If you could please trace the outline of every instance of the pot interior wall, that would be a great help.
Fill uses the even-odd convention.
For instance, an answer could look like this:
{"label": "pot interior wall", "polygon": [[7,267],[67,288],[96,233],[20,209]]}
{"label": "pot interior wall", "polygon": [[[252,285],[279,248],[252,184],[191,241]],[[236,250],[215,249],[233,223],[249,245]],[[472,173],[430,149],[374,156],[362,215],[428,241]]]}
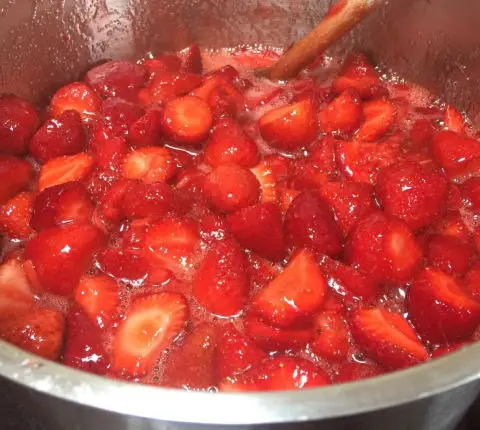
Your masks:
{"label": "pot interior wall", "polygon": [[[62,84],[81,77],[83,72],[92,64],[108,58],[136,58],[150,51],[154,53],[181,48],[193,41],[204,47],[217,48],[259,43],[279,47],[286,47],[315,25],[325,12],[331,0],[109,0],[0,0],[0,92],[14,93],[38,103],[45,102],[47,96]],[[425,85],[458,107],[467,111],[475,122],[480,123],[480,88],[476,79],[480,74],[480,33],[477,28],[480,14],[480,2],[473,0],[391,0],[351,34],[333,48],[339,55],[353,49],[362,49],[401,75]]]}

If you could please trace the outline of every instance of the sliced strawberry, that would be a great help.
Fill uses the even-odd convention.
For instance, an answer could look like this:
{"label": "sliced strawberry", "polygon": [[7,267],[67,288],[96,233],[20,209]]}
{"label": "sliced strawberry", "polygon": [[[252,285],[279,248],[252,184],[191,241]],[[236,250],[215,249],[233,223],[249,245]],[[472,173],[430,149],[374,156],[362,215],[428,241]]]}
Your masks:
{"label": "sliced strawberry", "polygon": [[94,164],[94,158],[90,155],[86,153],[81,153],[74,155],[55,158],[50,160],[41,167],[38,185],[38,190],[41,191],[47,188],[73,181],[78,181],[84,179],[90,172]]}
{"label": "sliced strawberry", "polygon": [[267,355],[267,354],[256,346],[253,341],[232,327],[228,327],[223,333],[219,340],[216,351],[215,358],[215,367],[218,380],[237,375],[260,363]]}
{"label": "sliced strawberry", "polygon": [[140,179],[146,183],[161,182],[171,179],[175,173],[176,167],[174,160],[167,148],[154,147],[146,148],[137,149],[128,154],[125,159],[123,165],[123,176],[128,179]]}
{"label": "sliced strawberry", "polygon": [[79,182],[75,181],[65,183],[47,188],[37,194],[33,202],[33,211],[30,223],[31,227],[38,231],[41,231],[53,227],[71,223],[81,224],[90,222],[94,207],[89,194],[84,185]]}
{"label": "sliced strawberry", "polygon": [[208,104],[203,100],[194,96],[185,96],[168,102],[165,108],[163,118],[163,126],[165,134],[171,139],[179,143],[192,144],[196,144],[205,140],[212,126],[213,118],[211,110]]}
{"label": "sliced strawberry", "polygon": [[210,245],[217,241],[224,240],[224,239],[231,238],[231,234],[229,226],[224,217],[216,215],[211,213],[208,213],[201,217],[198,224],[199,228],[200,235],[203,241],[208,245]]}
{"label": "sliced strawberry", "polygon": [[34,295],[29,280],[21,262],[13,259],[5,262],[0,266],[0,317],[21,311],[31,306],[34,302]]}
{"label": "sliced strawberry", "polygon": [[81,308],[74,306],[70,310],[67,316],[66,325],[66,337],[63,355],[62,362],[67,365],[83,371],[87,371],[95,374],[104,375],[110,365],[110,359],[104,347],[105,341],[103,333],[101,329]]}
{"label": "sliced strawberry", "polygon": [[421,149],[427,145],[429,145],[435,133],[435,129],[431,121],[426,119],[418,119],[412,126],[409,133],[410,140],[415,148]]}
{"label": "sliced strawberry", "polygon": [[472,178],[468,180],[462,184],[460,190],[461,194],[465,199],[468,206],[476,213],[480,213],[480,177]]}
{"label": "sliced strawberry", "polygon": [[386,213],[397,217],[406,222],[408,226],[414,230],[418,230],[431,224],[441,215],[444,209],[447,196],[447,181],[444,175],[440,172],[424,166],[410,162],[405,163],[401,162],[387,167],[380,172],[377,178],[376,190],[376,197]]}
{"label": "sliced strawberry", "polygon": [[293,201],[300,193],[300,191],[298,190],[287,188],[283,188],[279,190],[279,192],[280,208],[283,214],[285,214]]}
{"label": "sliced strawberry", "polygon": [[244,208],[228,216],[228,222],[232,232],[236,239],[242,246],[251,250],[263,257],[273,260],[280,260],[285,254],[286,247],[284,237],[282,216],[278,207],[272,203],[264,203]]}
{"label": "sliced strawberry", "polygon": [[404,318],[399,314],[388,312],[380,308],[373,308],[371,309],[360,309],[354,312],[350,319],[351,331],[354,339],[358,345],[368,356],[372,358],[385,368],[394,370],[404,368],[427,361],[429,357],[428,353],[417,337],[415,332]]}
{"label": "sliced strawberry", "polygon": [[463,348],[472,344],[472,342],[468,341],[466,342],[460,342],[452,344],[446,346],[442,346],[438,347],[431,352],[431,358],[438,358],[451,353],[459,350]]}
{"label": "sliced strawberry", "polygon": [[130,130],[133,125],[138,120],[144,115],[144,110],[137,104],[129,102],[118,97],[110,97],[102,102],[102,110],[104,118],[104,123],[109,130],[116,136],[119,137],[128,136]]}
{"label": "sliced strawberry", "polygon": [[99,249],[103,242],[103,236],[97,228],[89,225],[68,225],[68,226],[52,228],[45,230],[29,241],[25,249],[25,260],[31,260],[42,291],[47,291],[51,293],[68,296],[76,286],[83,272],[89,267],[94,252]]}
{"label": "sliced strawberry", "polygon": [[93,322],[103,328],[110,320],[112,315],[119,305],[118,291],[118,287],[116,282],[110,278],[102,275],[92,276],[88,275],[82,277],[74,292],[74,299],[83,309]]}
{"label": "sliced strawberry", "polygon": [[477,261],[468,271],[465,275],[463,279],[463,284],[464,284],[469,295],[477,301],[480,302],[480,261]]}
{"label": "sliced strawberry", "polygon": [[409,315],[417,331],[423,339],[436,343],[447,343],[465,340],[471,336],[480,323],[480,304],[468,297],[454,278],[437,269],[431,268],[426,268],[415,278],[409,289],[406,302]]}
{"label": "sliced strawberry", "polygon": [[248,271],[248,275],[251,283],[256,287],[264,287],[267,285],[278,275],[279,271],[278,267],[271,262],[264,258],[259,257],[257,254],[252,253],[248,253],[247,256],[249,262]]}
{"label": "sliced strawberry", "polygon": [[220,391],[232,392],[265,391],[298,390],[322,386],[330,384],[330,380],[326,373],[311,362],[306,359],[281,356],[267,359],[257,366],[234,378],[227,378],[219,383],[219,387]]}
{"label": "sliced strawberry", "polygon": [[317,133],[317,129],[314,106],[308,99],[303,101],[274,109],[267,112],[260,118],[258,124],[261,135],[264,140],[271,145],[277,148],[285,150],[295,150],[305,146],[312,142],[315,138]]}
{"label": "sliced strawberry", "polygon": [[224,164],[236,164],[243,167],[248,168],[254,167],[258,161],[258,150],[255,141],[243,131],[239,125],[230,119],[225,118],[218,121],[213,129],[212,134],[205,148],[205,161],[209,164],[214,167]]}
{"label": "sliced strawberry", "polygon": [[215,352],[217,344],[217,330],[211,323],[204,323],[193,328],[192,333],[189,334],[182,345],[179,348],[171,350],[165,363],[165,370],[162,385],[190,390],[207,390],[212,388],[216,385],[215,364]]}
{"label": "sliced strawberry", "polygon": [[140,297],[134,300],[127,311],[124,319],[120,322],[114,335],[112,355],[112,368],[115,372],[133,376],[139,376],[150,372],[166,349],[174,342],[183,329],[189,317],[188,305],[185,298],[180,294],[168,292],[162,292],[156,294]]}
{"label": "sliced strawberry", "polygon": [[288,327],[311,317],[315,311],[319,309],[324,301],[328,288],[324,276],[317,263],[311,251],[304,249],[295,254],[286,267],[284,271],[280,274],[255,296],[252,303],[253,308],[256,312],[273,325],[280,327]]}
{"label": "sliced strawberry", "polygon": [[248,290],[248,279],[246,273],[247,262],[244,254],[241,248],[231,241],[219,241],[213,245],[200,266],[194,278],[192,292],[196,301],[209,312],[221,316],[232,316],[241,312],[246,303]]}
{"label": "sliced strawberry", "polygon": [[129,140],[134,148],[153,146],[159,144],[162,136],[162,116],[160,110],[152,109],[147,111],[144,115],[132,124],[129,130]]}
{"label": "sliced strawberry", "polygon": [[40,124],[40,120],[36,111],[31,104],[22,99],[12,95],[4,95],[0,97],[0,153],[12,155],[22,155],[27,149],[29,140]]}
{"label": "sliced strawberry", "polygon": [[110,61],[93,68],[88,71],[85,78],[86,82],[95,90],[97,94],[103,98],[112,97],[121,97],[127,100],[134,99],[137,92],[144,84],[147,78],[147,72],[145,68],[140,65],[126,61]]}
{"label": "sliced strawberry", "polygon": [[277,61],[280,55],[279,52],[274,51],[269,49],[262,49],[242,48],[232,53],[234,61],[250,69],[265,67],[270,66]]}
{"label": "sliced strawberry", "polygon": [[121,168],[124,159],[129,149],[127,141],[125,137],[119,137],[114,135],[113,132],[103,125],[95,127],[90,137],[89,148],[95,154],[97,170],[101,171],[103,176],[112,176],[116,179]]}
{"label": "sliced strawberry", "polygon": [[320,253],[325,253],[329,255],[337,255],[341,252],[343,239],[342,233],[334,218],[332,211],[324,199],[315,192],[306,191],[298,195],[291,204],[285,216],[285,230],[287,241],[292,247],[302,248],[304,247]]}
{"label": "sliced strawberry", "polygon": [[373,197],[373,188],[370,184],[347,181],[343,182],[330,182],[323,185],[320,189],[320,194],[328,203],[333,209],[336,219],[344,234],[347,235],[355,223],[360,219],[374,211],[376,208]]}
{"label": "sliced strawberry", "polygon": [[313,325],[315,337],[310,346],[313,352],[320,357],[332,363],[346,361],[350,347],[349,342],[349,331],[344,317],[334,310],[324,309],[315,316]]}
{"label": "sliced strawberry", "polygon": [[78,112],[84,122],[87,122],[93,119],[101,111],[101,100],[95,93],[92,88],[82,82],[73,82],[62,87],[56,91],[51,100],[50,105],[50,112],[53,117],[57,117],[63,113],[63,112],[72,110]]}
{"label": "sliced strawberry", "polygon": [[158,74],[169,73],[175,73],[179,72],[182,64],[181,60],[178,56],[169,54],[171,55],[164,55],[158,56],[154,58],[144,60],[143,65],[149,73],[151,79]]}
{"label": "sliced strawberry", "polygon": [[256,345],[267,352],[284,351],[292,350],[297,351],[305,347],[313,339],[313,331],[309,328],[278,328],[270,326],[255,314],[249,312],[244,321],[246,334],[253,340]]}
{"label": "sliced strawberry", "polygon": [[373,377],[378,376],[385,372],[378,366],[374,364],[368,363],[349,362],[344,364],[337,370],[337,374],[333,380],[337,383],[344,383]]}
{"label": "sliced strawberry", "polygon": [[390,102],[382,100],[377,100],[373,101],[365,102],[362,107],[362,110],[364,121],[361,125],[356,135],[356,139],[367,142],[372,142],[383,136],[391,127],[395,118],[395,108]]}
{"label": "sliced strawberry", "polygon": [[0,338],[17,346],[27,351],[38,355],[44,358],[52,360],[57,360],[60,355],[60,350],[63,342],[64,326],[64,316],[59,312],[46,309],[34,308],[22,312],[2,319],[0,326]]}
{"label": "sliced strawberry", "polygon": [[467,242],[471,240],[471,233],[469,228],[465,223],[464,218],[459,211],[449,211],[435,226],[435,230],[440,234],[456,238],[463,242]]}
{"label": "sliced strawberry", "polygon": [[461,135],[465,135],[465,119],[452,105],[447,105],[444,115],[444,127],[446,130],[450,130]]}
{"label": "sliced strawberry", "polygon": [[319,119],[320,129],[325,132],[343,134],[347,135],[357,129],[360,125],[362,117],[362,111],[359,98],[357,94],[350,90],[346,90],[319,113]]}
{"label": "sliced strawberry", "polygon": [[30,192],[23,192],[18,194],[4,205],[0,207],[0,231],[9,236],[9,238],[16,239],[27,239],[34,233],[30,226],[30,221],[32,214],[32,206],[34,195]]}
{"label": "sliced strawberry", "polygon": [[200,74],[203,72],[203,68],[201,54],[199,47],[195,44],[191,44],[178,53],[181,60],[181,68],[183,71]]}
{"label": "sliced strawberry", "polygon": [[0,204],[4,204],[6,203],[19,192],[26,188],[30,181],[32,176],[32,167],[28,162],[15,157],[6,156],[0,155],[0,181],[1,185],[0,190]]}
{"label": "sliced strawberry", "polygon": [[133,181],[132,185],[124,196],[120,204],[122,214],[128,218],[137,218],[161,216],[165,215],[172,209],[174,201],[174,196],[171,188],[166,184],[162,182],[146,183],[138,181]]}
{"label": "sliced strawberry", "polygon": [[217,166],[207,177],[203,185],[204,193],[209,203],[219,212],[232,212],[254,204],[258,201],[260,192],[259,183],[254,174],[249,170],[233,164]]}
{"label": "sliced strawberry", "polygon": [[276,203],[279,197],[278,193],[277,180],[272,165],[265,160],[261,160],[251,171],[256,177],[260,185],[260,202],[263,203],[275,202]]}
{"label": "sliced strawberry", "polygon": [[411,231],[405,223],[396,218],[378,212],[368,216],[359,221],[349,234],[346,245],[346,258],[349,263],[357,266],[375,280],[381,282],[403,282],[409,279],[418,269],[422,259],[422,253]]}

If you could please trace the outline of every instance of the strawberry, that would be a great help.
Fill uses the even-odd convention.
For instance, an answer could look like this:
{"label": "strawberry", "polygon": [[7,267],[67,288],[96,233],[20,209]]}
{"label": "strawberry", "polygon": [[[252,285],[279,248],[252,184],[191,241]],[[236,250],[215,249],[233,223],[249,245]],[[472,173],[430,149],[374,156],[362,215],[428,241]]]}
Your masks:
{"label": "strawberry", "polygon": [[26,188],[30,181],[32,176],[32,167],[28,162],[15,157],[0,155],[0,183],[2,184],[0,188],[0,204],[2,205],[6,203],[17,194],[21,191]]}
{"label": "strawberry", "polygon": [[252,340],[242,334],[232,327],[228,327],[223,333],[219,340],[215,354],[215,366],[217,379],[221,380],[228,377],[232,377],[242,373],[252,367],[260,363],[267,355],[267,354],[257,347]]}
{"label": "strawberry", "polygon": [[147,183],[160,182],[167,181],[173,177],[176,170],[176,166],[173,158],[167,148],[153,147],[137,149],[129,153],[125,158],[122,169],[123,177],[129,179],[139,179]]}
{"label": "strawberry", "polygon": [[206,213],[198,222],[200,235],[203,241],[208,245],[210,245],[217,241],[223,240],[231,237],[230,229],[228,224],[224,217],[209,213]]}
{"label": "strawberry", "polygon": [[364,54],[360,53],[351,55],[346,60],[339,77],[335,79],[331,87],[339,94],[348,89],[354,89],[360,94],[362,98],[367,98],[371,97],[375,87],[381,84],[380,78],[378,74],[369,62]]}
{"label": "strawberry", "polygon": [[232,212],[254,204],[258,201],[260,192],[259,183],[254,174],[249,170],[236,165],[222,165],[213,169],[211,173],[207,176],[203,186],[204,193],[208,201],[214,209],[220,212]]}
{"label": "strawberry", "polygon": [[99,326],[78,306],[73,306],[69,311],[66,321],[66,337],[62,361],[65,364],[80,370],[102,375],[106,374],[107,370],[110,365],[110,359],[104,347],[105,342],[103,332]]}
{"label": "strawberry", "polygon": [[285,150],[296,150],[309,144],[315,139],[317,132],[317,127],[315,117],[315,111],[312,103],[308,99],[303,101],[274,109],[267,112],[259,119],[258,124],[261,136],[268,143],[274,147]]}
{"label": "strawberry", "polygon": [[146,183],[139,181],[131,181],[131,186],[128,191],[124,196],[120,204],[121,212],[128,218],[137,218],[161,216],[165,215],[173,207],[174,197],[172,190],[168,185],[162,182]]}
{"label": "strawberry", "polygon": [[27,149],[29,140],[40,124],[40,120],[36,111],[27,101],[12,95],[4,95],[0,97],[0,153],[12,155],[22,155]]}
{"label": "strawberry", "polygon": [[315,192],[305,191],[298,195],[292,202],[285,215],[285,232],[287,241],[292,247],[303,248],[309,248],[316,252],[323,253],[330,255],[337,255],[341,252],[343,239],[341,230],[334,218],[332,211],[324,199]]}
{"label": "strawberry", "polygon": [[244,323],[245,333],[249,336],[258,347],[268,352],[284,351],[291,350],[298,351],[305,347],[313,338],[313,331],[309,328],[278,328],[270,326],[255,314],[250,313],[245,316]]}
{"label": "strawberry", "polygon": [[169,73],[175,73],[179,72],[182,64],[181,60],[178,56],[169,54],[170,55],[163,55],[153,58],[144,60],[142,65],[146,68],[150,76],[150,79],[154,77],[158,74]]}
{"label": "strawberry", "polygon": [[195,74],[182,72],[178,73],[165,72],[163,73],[158,73],[150,82],[146,89],[142,89],[139,95],[140,100],[143,106],[151,107],[156,106],[163,105],[179,96],[184,96],[202,84],[202,77]]}
{"label": "strawberry", "polygon": [[90,172],[94,163],[94,158],[90,155],[84,152],[75,155],[60,157],[52,159],[45,163],[40,170],[40,174],[38,184],[38,190],[41,191],[47,188],[73,181],[78,181],[84,179]]}
{"label": "strawberry", "polygon": [[354,311],[350,319],[351,332],[355,341],[363,352],[387,369],[395,370],[404,368],[427,361],[429,357],[428,353],[417,337],[415,332],[404,318],[399,314],[392,313],[380,308],[373,308],[371,309],[359,309]]}
{"label": "strawberry", "polygon": [[102,111],[104,118],[104,124],[115,136],[119,137],[128,136],[130,129],[136,121],[143,117],[144,111],[141,107],[134,103],[129,102],[118,97],[110,97],[102,102]]}
{"label": "strawberry", "polygon": [[351,362],[347,362],[340,367],[337,371],[337,374],[333,380],[337,383],[344,383],[368,378],[378,376],[385,372],[378,366],[374,364],[366,363]]}
{"label": "strawberry", "polygon": [[248,271],[248,275],[251,283],[256,287],[265,287],[279,273],[279,268],[271,262],[253,253],[247,253],[247,257],[249,262]]}
{"label": "strawberry", "polygon": [[287,188],[283,188],[279,190],[279,192],[280,208],[283,214],[285,214],[293,201],[300,193],[300,191],[298,190]]}
{"label": "strawberry", "polygon": [[186,299],[180,294],[169,292],[163,292],[136,298],[128,309],[124,318],[119,324],[114,334],[112,354],[112,368],[115,372],[133,376],[138,376],[151,372],[166,348],[171,346],[183,329],[189,317],[188,305]]}
{"label": "strawberry", "polygon": [[217,339],[217,332],[215,327],[209,323],[203,323],[193,328],[192,332],[187,336],[183,344],[179,347],[170,351],[164,366],[164,377],[161,385],[191,390],[207,390],[212,388],[216,385],[215,364],[215,354]]}
{"label": "strawberry", "polygon": [[229,118],[223,118],[218,121],[213,129],[211,136],[204,150],[205,160],[208,164],[214,167],[224,164],[235,164],[247,168],[254,167],[258,161],[258,150],[255,141],[243,131],[239,125]]}
{"label": "strawberry", "polygon": [[34,302],[34,296],[26,273],[21,262],[13,259],[5,262],[0,266],[0,317],[24,310],[30,307]]}
{"label": "strawberry", "polygon": [[355,223],[360,219],[374,211],[376,208],[373,197],[373,188],[370,184],[347,181],[342,182],[330,182],[321,186],[320,190],[320,194],[332,208],[338,224],[346,236]]}
{"label": "strawberry", "polygon": [[237,240],[243,247],[251,250],[263,257],[273,260],[280,260],[284,255],[286,249],[283,228],[283,223],[282,216],[278,207],[272,203],[262,203],[254,206],[250,206],[242,209],[228,216],[228,223],[233,234]]}
{"label": "strawberry", "polygon": [[438,358],[451,353],[459,350],[463,348],[472,344],[472,342],[468,341],[466,342],[460,342],[452,344],[445,346],[441,346],[434,349],[431,353],[431,358]]}
{"label": "strawberry", "polygon": [[294,390],[298,390],[322,386],[330,384],[330,380],[326,373],[311,362],[305,359],[282,356],[278,356],[265,360],[257,366],[233,378],[227,378],[219,383],[219,391],[232,392],[265,391]]}
{"label": "strawberry", "polygon": [[130,127],[128,135],[130,143],[136,148],[152,146],[156,145],[160,142],[162,134],[162,116],[160,110],[152,109],[147,111],[144,115],[134,122]]}
{"label": "strawberry", "polygon": [[465,120],[463,116],[451,105],[447,105],[444,115],[444,127],[446,130],[450,130],[461,135],[465,135]]}
{"label": "strawberry", "polygon": [[27,351],[51,360],[56,360],[60,357],[60,352],[63,341],[64,327],[64,319],[61,313],[53,310],[43,309],[35,307],[2,319],[0,326],[0,338],[17,346]]}
{"label": "strawberry", "polygon": [[347,90],[339,96],[319,112],[319,118],[320,130],[329,133],[336,133],[342,135],[347,135],[355,130],[359,127],[362,117],[362,112],[358,95],[353,91]]}
{"label": "strawberry", "polygon": [[401,219],[413,230],[418,230],[431,224],[444,212],[447,195],[447,180],[441,172],[410,162],[404,163],[400,162],[385,168],[379,173],[375,190],[377,199],[385,212]]}
{"label": "strawberry", "polygon": [[256,177],[260,185],[260,202],[263,203],[275,202],[276,203],[279,197],[278,193],[277,180],[272,165],[265,160],[260,161],[255,167],[251,169],[252,172]]}
{"label": "strawberry", "polygon": [[30,260],[35,270],[42,291],[46,291],[56,294],[67,296],[73,291],[83,273],[90,265],[94,252],[99,249],[103,241],[102,235],[98,229],[89,225],[68,225],[63,227],[56,227],[45,230],[29,241],[25,249],[25,259]]}
{"label": "strawberry", "polygon": [[201,54],[199,47],[195,44],[191,44],[178,53],[181,60],[181,69],[186,72],[201,74],[203,71],[202,61]]}
{"label": "strawberry", "polygon": [[209,105],[203,100],[194,96],[185,96],[172,100],[166,104],[163,116],[163,128],[166,135],[175,142],[187,144],[196,144],[202,142],[207,137],[213,122],[212,112]]}
{"label": "strawberry", "polygon": [[252,306],[255,311],[271,324],[278,327],[288,327],[311,317],[315,311],[319,309],[325,299],[328,288],[323,274],[315,260],[311,251],[303,249],[293,256],[282,273],[273,280],[253,298]]}
{"label": "strawberry", "polygon": [[417,275],[409,289],[406,302],[409,315],[417,331],[423,339],[436,343],[448,343],[466,340],[471,336],[480,322],[480,304],[468,297],[462,290],[458,282],[452,277],[435,268],[426,268]]}
{"label": "strawberry", "polygon": [[459,239],[460,241],[467,242],[471,240],[471,233],[468,227],[465,223],[464,218],[459,211],[450,211],[435,225],[435,229],[437,233]]}
{"label": "strawberry", "polygon": [[110,278],[105,276],[99,275],[94,276],[86,275],[81,278],[74,292],[74,298],[76,303],[80,305],[86,314],[90,317],[91,321],[103,328],[109,321],[112,315],[116,310],[119,304],[118,291],[118,287],[116,282]]}
{"label": "strawberry", "polygon": [[418,270],[422,257],[422,253],[411,231],[403,221],[380,212],[369,215],[358,222],[348,236],[345,249],[346,260],[370,275],[375,281],[384,282],[405,282]]}
{"label": "strawberry", "polygon": [[72,223],[81,224],[88,223],[92,216],[94,207],[89,194],[84,185],[79,182],[75,181],[65,183],[47,188],[37,194],[33,202],[33,212],[30,222],[30,226],[36,230],[41,231],[53,227]]}
{"label": "strawberry", "polygon": [[100,113],[101,107],[101,100],[89,86],[82,82],[73,82],[62,87],[56,91],[51,100],[50,105],[50,112],[53,117],[57,117],[67,111],[76,111],[81,117],[84,122],[91,121],[94,117]]}
{"label": "strawberry", "polygon": [[197,302],[210,313],[222,316],[232,316],[241,312],[246,303],[248,288],[248,279],[246,273],[247,262],[243,251],[233,241],[218,241],[210,249],[194,277],[192,291],[194,297]]}
{"label": "strawberry", "polygon": [[480,177],[475,177],[477,178],[472,178],[468,180],[461,185],[461,194],[465,199],[467,204],[475,213],[480,214]]}
{"label": "strawberry", "polygon": [[435,132],[435,129],[431,121],[426,119],[418,119],[412,126],[409,133],[410,140],[415,148],[421,149],[430,144]]}
{"label": "strawberry", "polygon": [[480,281],[479,283],[480,275],[480,261],[477,261],[467,272],[464,276],[463,280],[463,284],[465,285],[467,293],[474,299],[480,303]]}
{"label": "strawberry", "polygon": [[269,49],[262,49],[242,48],[234,51],[233,54],[233,61],[237,63],[250,69],[266,67],[270,66],[276,62],[280,56],[279,52],[274,51]]}
{"label": "strawberry", "polygon": [[372,142],[383,136],[391,127],[395,119],[395,108],[390,102],[383,100],[375,100],[373,101],[365,102],[362,107],[362,111],[364,120],[359,129],[356,135],[356,139],[367,142]]}
{"label": "strawberry", "polygon": [[147,76],[147,72],[145,68],[140,65],[126,61],[109,61],[89,70],[85,77],[86,83],[95,90],[98,95],[103,98],[112,97],[120,97],[127,100],[134,99],[136,93],[145,83]]}
{"label": "strawberry", "polygon": [[9,236],[9,238],[16,239],[27,239],[34,233],[30,226],[30,221],[32,214],[33,193],[29,192],[22,192],[18,194],[4,205],[0,207],[0,231]]}

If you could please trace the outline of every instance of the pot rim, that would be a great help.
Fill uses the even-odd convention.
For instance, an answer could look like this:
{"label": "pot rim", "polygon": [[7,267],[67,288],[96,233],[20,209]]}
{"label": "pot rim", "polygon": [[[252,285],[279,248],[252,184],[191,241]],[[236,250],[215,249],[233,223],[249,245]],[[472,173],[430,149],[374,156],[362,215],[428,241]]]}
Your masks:
{"label": "pot rim", "polygon": [[288,391],[261,393],[221,393],[189,392],[177,389],[163,388],[114,380],[80,371],[33,355],[5,342],[0,340],[0,375],[14,382],[39,392],[79,404],[120,414],[167,421],[202,424],[239,425],[298,422],[334,418],[379,410],[407,403],[437,394],[471,382],[480,377],[478,358],[480,354],[480,343],[468,346],[448,355],[418,366],[365,380],[300,391]]}

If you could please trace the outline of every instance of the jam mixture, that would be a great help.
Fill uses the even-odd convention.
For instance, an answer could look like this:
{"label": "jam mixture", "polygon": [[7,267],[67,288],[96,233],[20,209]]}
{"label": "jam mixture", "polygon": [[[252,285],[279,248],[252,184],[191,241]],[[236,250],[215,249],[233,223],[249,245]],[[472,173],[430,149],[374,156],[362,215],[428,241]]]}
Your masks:
{"label": "jam mixture", "polygon": [[479,337],[480,311],[480,144],[465,117],[421,88],[376,70],[362,54],[353,55],[342,64],[325,56],[294,81],[274,83],[255,78],[252,69],[269,65],[279,56],[275,51],[244,49],[212,54],[192,46],[174,55],[150,56],[138,62],[110,61],[91,69],[82,80],[58,89],[43,112],[14,95],[0,97],[0,227],[2,234],[0,277],[0,337],[22,348],[81,370],[130,381],[195,390],[245,391],[299,389],[357,380],[419,364],[462,347]]}

